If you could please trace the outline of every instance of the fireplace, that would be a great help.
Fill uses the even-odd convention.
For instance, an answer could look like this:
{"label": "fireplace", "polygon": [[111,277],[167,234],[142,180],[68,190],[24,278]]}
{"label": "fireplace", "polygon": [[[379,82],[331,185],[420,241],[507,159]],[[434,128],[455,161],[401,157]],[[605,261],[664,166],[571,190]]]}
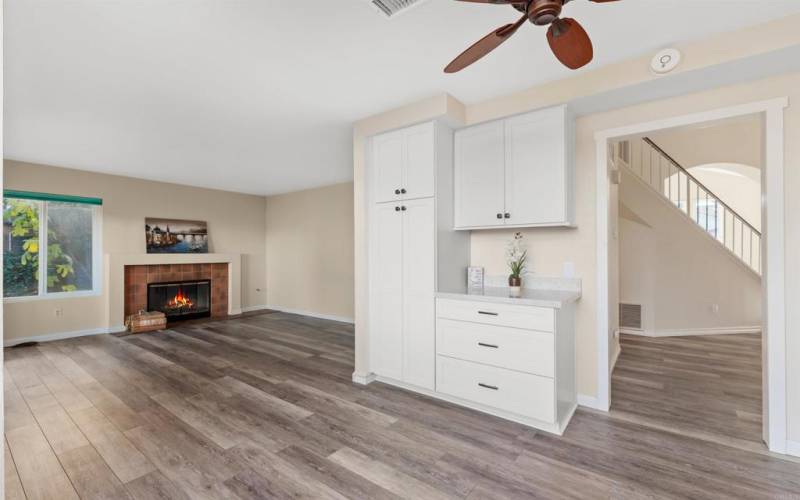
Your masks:
{"label": "fireplace", "polygon": [[165,313],[168,321],[186,320],[211,316],[211,280],[195,280],[151,283],[147,284],[147,311],[159,311]]}

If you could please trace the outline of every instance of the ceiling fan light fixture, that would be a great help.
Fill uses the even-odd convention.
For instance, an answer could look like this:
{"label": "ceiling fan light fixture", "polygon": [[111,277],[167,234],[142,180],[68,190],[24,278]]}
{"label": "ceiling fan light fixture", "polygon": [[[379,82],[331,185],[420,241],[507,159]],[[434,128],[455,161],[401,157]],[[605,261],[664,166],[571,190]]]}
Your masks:
{"label": "ceiling fan light fixture", "polygon": [[561,13],[563,5],[563,0],[534,0],[528,5],[527,12],[528,16],[531,22],[536,25],[542,26],[550,24],[557,19]]}
{"label": "ceiling fan light fixture", "polygon": [[[593,58],[593,46],[590,38],[581,25],[572,18],[560,18],[563,6],[572,0],[457,0],[461,2],[484,4],[507,5],[524,14],[516,23],[504,25],[492,31],[459,55],[444,69],[445,73],[455,73],[467,67],[485,56],[513,35],[526,21],[539,26],[549,25],[546,36],[552,52],[563,65],[574,70],[587,65]],[[595,3],[611,3],[619,0],[589,0]]]}

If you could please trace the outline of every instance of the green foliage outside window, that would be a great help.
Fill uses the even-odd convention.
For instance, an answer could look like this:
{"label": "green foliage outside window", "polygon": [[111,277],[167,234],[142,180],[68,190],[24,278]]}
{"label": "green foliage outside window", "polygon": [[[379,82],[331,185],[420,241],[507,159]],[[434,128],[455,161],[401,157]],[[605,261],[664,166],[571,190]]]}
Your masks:
{"label": "green foliage outside window", "polygon": [[[40,269],[40,226],[41,202],[22,199],[6,198],[3,206],[4,238],[4,296],[11,297],[37,295]],[[74,280],[75,270],[72,256],[65,252],[61,240],[63,236],[53,229],[48,228],[47,233],[47,290],[68,292],[77,290]]]}

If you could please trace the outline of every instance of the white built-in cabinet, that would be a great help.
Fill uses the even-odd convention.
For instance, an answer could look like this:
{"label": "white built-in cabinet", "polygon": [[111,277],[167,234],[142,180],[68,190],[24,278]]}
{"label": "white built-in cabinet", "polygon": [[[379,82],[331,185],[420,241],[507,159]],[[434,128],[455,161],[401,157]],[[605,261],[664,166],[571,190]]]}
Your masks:
{"label": "white built-in cabinet", "polygon": [[387,202],[430,197],[434,196],[435,154],[435,128],[429,123],[420,125],[378,136],[373,140],[374,176],[374,194],[376,202]]}
{"label": "white built-in cabinet", "polygon": [[[376,136],[371,141],[371,155],[368,167],[368,180],[372,187],[369,194],[369,346],[371,371],[384,379],[428,390],[435,389],[435,294],[438,282],[455,287],[465,280],[465,270],[469,260],[468,235],[453,231],[452,187],[452,131],[440,123],[430,122]],[[437,249],[445,253],[446,258],[437,259]]]}
{"label": "white built-in cabinet", "polygon": [[559,106],[462,129],[455,133],[455,166],[454,170],[455,200],[455,229],[483,229],[505,227],[574,226],[574,120],[566,106]]}

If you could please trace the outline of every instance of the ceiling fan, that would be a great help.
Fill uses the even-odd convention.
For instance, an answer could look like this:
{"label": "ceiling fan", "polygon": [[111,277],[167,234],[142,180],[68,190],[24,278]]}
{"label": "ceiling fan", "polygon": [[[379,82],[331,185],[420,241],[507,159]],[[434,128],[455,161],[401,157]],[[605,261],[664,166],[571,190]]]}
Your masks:
{"label": "ceiling fan", "polygon": [[[593,49],[591,41],[583,27],[573,18],[559,18],[563,6],[572,0],[457,0],[465,2],[504,5],[510,5],[515,9],[523,13],[522,17],[514,23],[505,25],[493,31],[472,45],[445,67],[445,73],[455,73],[465,68],[489,53],[509,38],[527,21],[540,26],[549,25],[547,39],[553,53],[560,62],[571,69],[577,69],[589,63],[593,57]],[[614,2],[619,0],[589,0],[596,3]]]}

